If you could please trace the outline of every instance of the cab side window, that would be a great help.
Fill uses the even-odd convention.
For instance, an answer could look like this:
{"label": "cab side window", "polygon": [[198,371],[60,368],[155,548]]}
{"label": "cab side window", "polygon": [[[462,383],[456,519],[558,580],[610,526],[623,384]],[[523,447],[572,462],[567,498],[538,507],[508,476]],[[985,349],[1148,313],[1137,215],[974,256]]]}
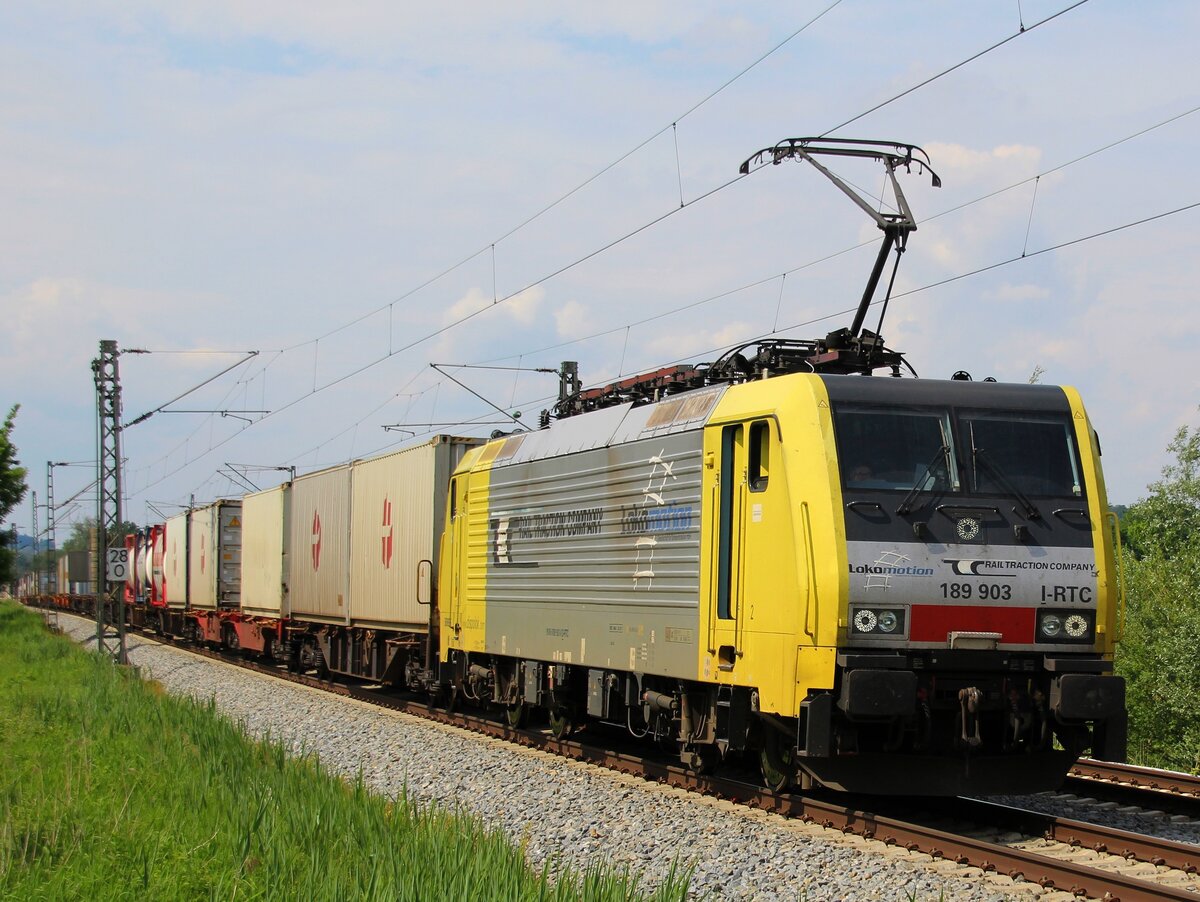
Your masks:
{"label": "cab side window", "polygon": [[772,455],[770,422],[764,420],[752,423],[749,432],[748,465],[747,481],[750,492],[762,492],[767,488]]}

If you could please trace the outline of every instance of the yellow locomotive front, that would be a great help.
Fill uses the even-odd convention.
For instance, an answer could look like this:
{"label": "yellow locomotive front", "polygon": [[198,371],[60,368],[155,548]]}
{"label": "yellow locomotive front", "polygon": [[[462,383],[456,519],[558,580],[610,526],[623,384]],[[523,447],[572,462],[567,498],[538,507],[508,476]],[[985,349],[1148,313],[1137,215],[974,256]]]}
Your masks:
{"label": "yellow locomotive front", "polygon": [[1030,791],[1057,785],[1071,762],[1087,748],[1100,758],[1124,757],[1124,685],[1111,669],[1119,612],[1119,590],[1097,441],[1075,390],[1046,386],[795,374],[736,387],[726,393],[707,430],[710,508],[707,519],[709,644],[701,652],[701,672],[719,683],[754,686],[758,711],[774,728],[761,737],[767,781],[782,785],[794,776],[853,791],[931,793]]}

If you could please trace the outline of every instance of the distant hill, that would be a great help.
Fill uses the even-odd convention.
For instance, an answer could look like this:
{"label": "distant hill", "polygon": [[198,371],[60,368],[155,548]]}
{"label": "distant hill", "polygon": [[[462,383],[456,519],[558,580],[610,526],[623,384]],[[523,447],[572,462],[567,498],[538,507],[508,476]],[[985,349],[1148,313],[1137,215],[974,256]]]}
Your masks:
{"label": "distant hill", "polygon": [[44,539],[35,547],[35,542],[33,537],[18,532],[17,541],[17,550],[19,554],[26,555],[30,555],[38,551],[44,551],[49,549],[49,543],[48,539]]}

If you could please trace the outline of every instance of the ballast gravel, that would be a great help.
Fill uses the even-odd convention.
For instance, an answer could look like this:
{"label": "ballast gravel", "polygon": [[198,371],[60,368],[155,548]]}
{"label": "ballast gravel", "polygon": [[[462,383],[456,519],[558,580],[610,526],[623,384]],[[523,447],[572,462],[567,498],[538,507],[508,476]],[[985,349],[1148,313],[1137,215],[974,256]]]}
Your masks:
{"label": "ballast gravel", "polygon": [[[1051,902],[1075,897],[857,837],[648,783],[585,764],[577,763],[239,669],[131,635],[127,638],[130,662],[171,693],[215,700],[217,707],[254,737],[268,737],[296,753],[315,753],[327,769],[351,777],[360,773],[373,790],[391,797],[405,791],[411,799],[465,809],[523,845],[531,865],[539,870],[547,860],[581,869],[593,862],[632,869],[650,889],[666,876],[674,862],[694,868],[690,891],[693,898],[773,900],[982,900],[1035,899]],[[95,646],[94,623],[62,614],[58,625],[80,644]]]}

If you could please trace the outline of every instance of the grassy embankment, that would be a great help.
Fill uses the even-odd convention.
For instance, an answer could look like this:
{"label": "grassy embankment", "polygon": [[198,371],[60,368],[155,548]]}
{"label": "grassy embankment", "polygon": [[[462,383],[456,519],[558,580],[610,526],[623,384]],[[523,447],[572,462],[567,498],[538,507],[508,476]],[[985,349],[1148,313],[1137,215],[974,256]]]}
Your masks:
{"label": "grassy embankment", "polygon": [[[461,813],[373,795],[362,786],[326,773],[314,759],[290,757],[277,745],[251,741],[209,705],[176,698],[47,632],[37,614],[0,601],[0,898],[29,900],[188,899],[465,899],[624,899],[641,897],[636,879],[623,872],[592,870],[584,874],[531,872],[517,847]],[[687,888],[681,879],[644,898],[680,899]]]}

